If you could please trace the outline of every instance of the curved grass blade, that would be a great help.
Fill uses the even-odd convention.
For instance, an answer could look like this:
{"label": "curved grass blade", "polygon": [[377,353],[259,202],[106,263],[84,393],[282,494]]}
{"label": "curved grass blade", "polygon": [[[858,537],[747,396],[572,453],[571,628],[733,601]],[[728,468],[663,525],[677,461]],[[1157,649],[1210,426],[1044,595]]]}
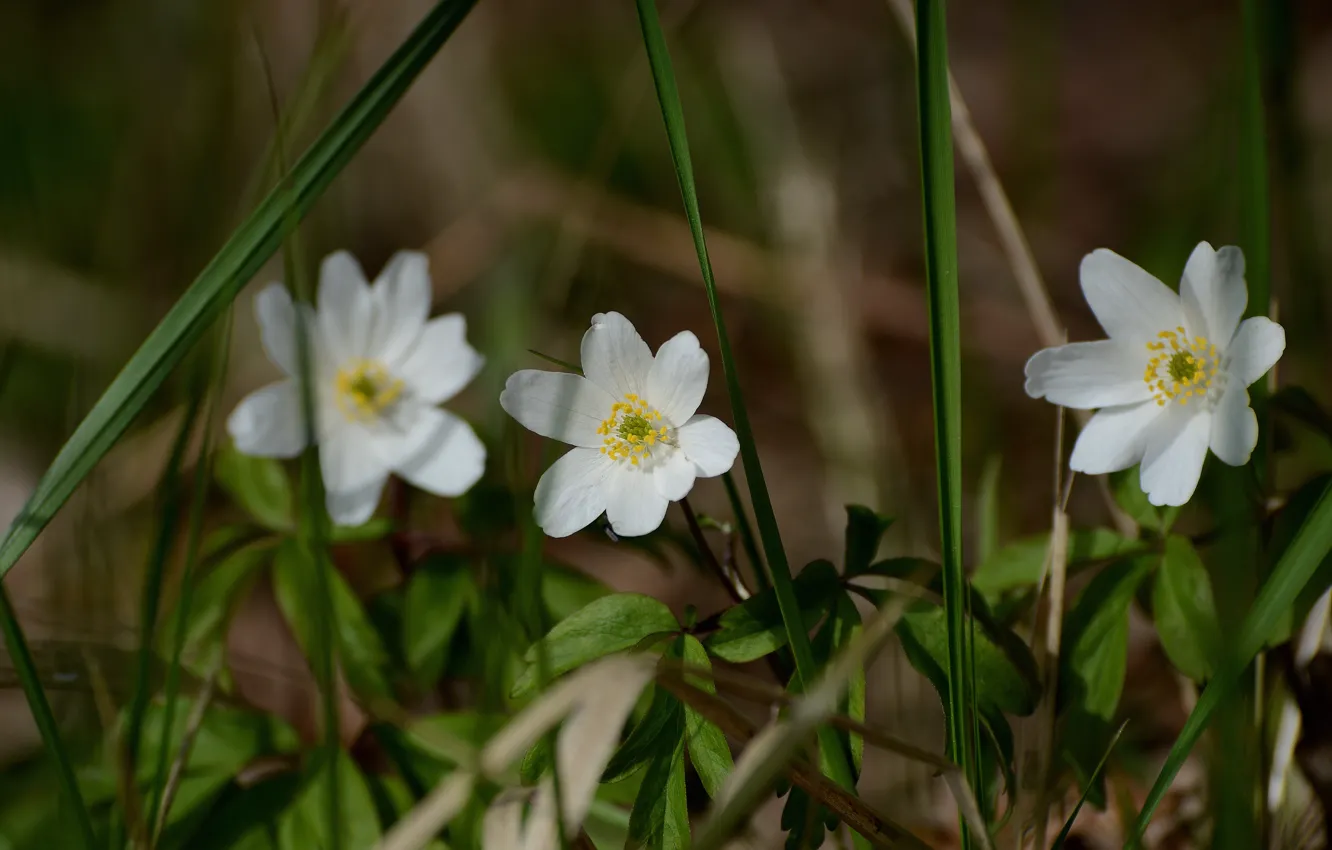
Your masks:
{"label": "curved grass blade", "polygon": [[919,0],[917,6],[918,90],[927,282],[945,612],[948,626],[948,736],[950,756],[960,765],[973,789],[981,787],[975,748],[978,737],[972,678],[970,674],[966,609],[968,597],[962,562],[961,385],[960,312],[957,273],[956,218],[944,0]]}
{"label": "curved grass blade", "polygon": [[288,217],[301,218],[379,126],[416,77],[462,21],[477,0],[441,0],[355,96],[292,169],[235,232],[123,368],[61,450],[0,544],[0,579],[9,571],[88,473],[127,428],[155,390],[267,259],[280,247]]}
{"label": "curved grass blade", "polygon": [[1283,614],[1288,613],[1300,592],[1332,548],[1332,484],[1328,485],[1259,593],[1252,608],[1241,625],[1230,655],[1219,665],[1214,677],[1204,690],[1171,749],[1145,802],[1130,839],[1130,845],[1139,842],[1157,807],[1217,708],[1235,689],[1249,664],[1258,654],[1279,625]]}
{"label": "curved grass blade", "polygon": [[1052,845],[1052,850],[1062,850],[1081,809],[1084,804],[1127,725],[1126,720],[1120,726],[1111,739],[1102,757],[1088,778],[1083,792]]}
{"label": "curved grass blade", "polygon": [[[755,516],[796,668],[795,682],[814,682],[818,672],[793,585],[789,563],[786,556],[744,402],[735,361],[731,351],[705,241],[680,98],[666,41],[654,0],[636,0],[639,19],[685,210],[692,234],[715,328],[744,470],[749,486]],[[846,755],[835,732],[828,726],[821,726],[818,733],[820,752],[831,778],[848,791],[855,786]]]}

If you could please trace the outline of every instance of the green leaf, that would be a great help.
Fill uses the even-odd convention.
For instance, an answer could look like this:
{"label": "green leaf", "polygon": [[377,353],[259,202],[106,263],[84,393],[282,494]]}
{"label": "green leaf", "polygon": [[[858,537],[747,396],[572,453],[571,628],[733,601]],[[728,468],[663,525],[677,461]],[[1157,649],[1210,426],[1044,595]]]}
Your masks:
{"label": "green leaf", "polygon": [[[720,628],[706,639],[705,645],[710,655],[735,663],[748,662],[762,657],[787,644],[788,636],[776,591],[772,589],[758,594],[724,612],[720,618]],[[815,625],[839,590],[840,584],[836,568],[829,562],[820,560],[810,563],[794,581],[806,632]]]}
{"label": "green leaf", "polygon": [[[248,595],[261,569],[273,558],[274,544],[266,541],[232,552],[197,580],[189,610],[181,661],[183,667],[198,676],[202,676],[225,658],[227,630],[234,613]],[[161,630],[158,640],[164,655],[170,657],[176,628],[181,612],[179,607],[171,613],[167,628]]]}
{"label": "green leaf", "polygon": [[[1332,475],[1324,474],[1310,479],[1289,496],[1285,505],[1277,514],[1273,523],[1268,549],[1272,560],[1280,560],[1332,479]],[[1274,646],[1290,640],[1296,624],[1304,621],[1314,603],[1332,583],[1332,554],[1323,559],[1310,579],[1298,595],[1294,605],[1282,612],[1278,625],[1269,636],[1267,646]]]}
{"label": "green leaf", "polygon": [[[392,691],[384,672],[388,665],[389,655],[360,602],[339,572],[329,567],[326,572],[332,604],[342,669],[352,690],[359,695],[387,699],[392,697]],[[314,573],[319,564],[329,563],[326,559],[312,560],[298,541],[289,538],[280,545],[274,560],[274,591],[279,607],[308,659],[317,644],[317,617],[321,616],[317,579]]]}
{"label": "green leaf", "polygon": [[[813,638],[812,644],[816,660],[825,667],[837,653],[860,634],[862,620],[853,600],[847,593],[840,593],[828,617]],[[864,667],[860,666],[849,678],[846,690],[839,701],[839,711],[852,719],[863,722],[865,718],[866,678]],[[858,777],[862,766],[864,743],[863,736],[839,730],[838,735],[847,751],[854,775]]]}
{"label": "green leaf", "polygon": [[1110,489],[1120,509],[1142,527],[1159,532],[1163,531],[1164,521],[1162,509],[1151,504],[1140,483],[1140,470],[1136,467],[1112,473],[1108,475]]}
{"label": "green leaf", "polygon": [[1221,632],[1208,572],[1188,538],[1172,535],[1166,541],[1165,553],[1155,577],[1153,592],[1153,610],[1156,627],[1164,649],[1174,665],[1192,680],[1200,682],[1210,677],[1221,646]]}
{"label": "green leaf", "polygon": [[629,776],[652,761],[658,753],[673,746],[675,742],[671,737],[680,734],[684,708],[678,699],[660,687],[653,687],[651,702],[646,712],[608,762],[601,779],[603,783],[617,782]]}
{"label": "green leaf", "polygon": [[549,665],[547,675],[554,678],[600,657],[633,648],[651,637],[673,633],[679,630],[679,624],[666,606],[652,597],[634,593],[621,593],[603,597],[594,601],[559,623],[538,643],[529,648],[524,659],[528,665],[513,687],[510,695],[518,700],[532,693],[537,686],[538,669],[536,662],[543,643]]}
{"label": "green leaf", "polygon": [[236,787],[225,793],[217,805],[213,807],[191,837],[187,846],[189,850],[279,850],[274,841],[279,817],[297,799],[303,780],[298,773],[282,773],[255,785],[243,788]]}
{"label": "green leaf", "polygon": [[[1007,590],[1034,586],[1040,579],[1049,544],[1049,533],[1027,537],[1003,547],[990,559],[979,567],[972,579],[972,587],[990,599]],[[1068,569],[1145,551],[1147,547],[1142,542],[1125,537],[1111,530],[1098,528],[1087,530],[1070,531],[1068,541]]]}
{"label": "green leaf", "polygon": [[684,751],[685,728],[683,712],[675,714],[673,723],[657,737],[658,747],[650,760],[631,813],[629,826],[630,842],[627,846],[633,848],[643,847],[649,850],[683,850],[689,846],[690,835],[686,793]]}
{"label": "green leaf", "polygon": [[[280,850],[327,850],[332,844],[326,812],[327,784],[331,779],[325,757],[313,761],[306,784],[296,801],[284,814],[279,822],[278,834]],[[365,779],[348,754],[338,750],[336,757],[338,804],[336,814],[339,826],[339,843],[347,850],[371,850],[382,836],[374,800]]]}
{"label": "green leaf", "polygon": [[436,556],[426,560],[414,571],[406,586],[402,628],[403,650],[409,668],[421,683],[434,683],[442,675],[451,642],[464,613],[477,597],[477,589],[469,566],[464,559]]}
{"label": "green leaf", "polygon": [[294,527],[293,508],[294,497],[290,481],[280,462],[276,459],[250,456],[241,453],[230,443],[219,449],[214,464],[214,476],[218,482],[255,521],[266,528],[276,531],[288,531]]}
{"label": "green leaf", "polygon": [[0,579],[8,572],[90,471],[120,437],[173,369],[281,245],[286,230],[309,211],[319,197],[381,123],[421,71],[465,17],[476,0],[441,0],[344,108],[287,175],[246,219],[125,365],[62,448],[0,544]]}
{"label": "green leaf", "polygon": [[[733,758],[725,737],[720,728],[689,706],[685,706],[685,731],[687,748],[690,760],[709,796],[715,799],[734,766]],[[683,662],[688,666],[711,671],[711,662],[704,645],[691,635],[684,635],[683,639]],[[715,685],[709,676],[686,674],[686,682],[710,694],[715,693]]]}
{"label": "green leaf", "polygon": [[1150,790],[1134,830],[1134,835],[1141,836],[1155,810],[1218,706],[1231,695],[1248,665],[1280,626],[1283,613],[1289,609],[1332,549],[1332,485],[1329,484],[1264,583],[1252,607],[1242,623],[1231,647],[1218,665],[1212,680],[1204,690],[1171,749],[1155,783]]}
{"label": "green leaf", "polygon": [[815,802],[800,788],[792,787],[788,794],[781,814],[780,827],[788,833],[784,845],[787,850],[812,850],[824,846],[825,832],[825,822],[829,813],[822,806]]}
{"label": "green leaf", "polygon": [[886,517],[865,506],[852,504],[846,506],[847,522],[845,533],[844,560],[844,571],[847,576],[853,576],[861,573],[869,566],[877,553],[883,535],[893,522],[892,518]]}
{"label": "green leaf", "polygon": [[357,526],[343,526],[333,525],[329,530],[329,542],[339,544],[375,541],[383,538],[393,531],[393,521],[384,517],[372,517],[369,521]]}
{"label": "green leaf", "polygon": [[[998,640],[984,628],[973,628],[974,678],[978,704],[989,704],[1009,714],[1025,716],[1034,712],[1040,689],[1035,674],[1035,663],[1028,657],[1014,656],[1013,648]],[[936,606],[920,605],[903,615],[896,628],[904,646],[909,646],[908,655],[914,666],[939,686],[930,668],[922,669],[916,661],[922,652],[932,661],[938,673],[946,670],[948,646],[948,624],[945,610]],[[941,690],[940,697],[947,701],[946,692]]]}
{"label": "green leaf", "polygon": [[1002,466],[1002,455],[995,453],[987,457],[980,479],[977,498],[977,541],[976,562],[985,564],[998,551],[1001,520],[1001,509],[1000,479]]}
{"label": "green leaf", "polygon": [[1126,669],[1129,608],[1138,586],[1154,566],[1153,558],[1141,557],[1115,563],[1102,570],[1084,590],[1066,620],[1064,628],[1066,650],[1061,659],[1060,687],[1064,703],[1080,707],[1091,715],[1107,721],[1113,717],[1123,685]]}

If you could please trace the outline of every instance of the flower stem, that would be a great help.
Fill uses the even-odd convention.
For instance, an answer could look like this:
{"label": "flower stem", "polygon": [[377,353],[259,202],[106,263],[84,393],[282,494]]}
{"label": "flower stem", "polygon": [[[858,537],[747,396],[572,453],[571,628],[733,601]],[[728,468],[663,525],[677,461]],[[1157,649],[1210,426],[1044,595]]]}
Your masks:
{"label": "flower stem", "polygon": [[691,534],[694,539],[703,562],[715,575],[734,603],[740,604],[751,596],[749,589],[745,586],[741,577],[734,569],[727,569],[716,556],[705,537],[687,497],[681,499],[679,503]]}

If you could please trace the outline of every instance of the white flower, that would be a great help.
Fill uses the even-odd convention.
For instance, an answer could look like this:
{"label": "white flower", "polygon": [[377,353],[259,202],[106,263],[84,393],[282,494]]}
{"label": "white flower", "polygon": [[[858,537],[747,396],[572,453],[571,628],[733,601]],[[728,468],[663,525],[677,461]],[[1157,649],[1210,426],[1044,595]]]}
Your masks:
{"label": "white flower", "polygon": [[371,287],[353,256],[343,251],[328,255],[321,266],[317,312],[307,306],[295,307],[285,286],[273,283],[258,294],[255,305],[265,353],[286,377],[245,397],[226,422],[239,451],[250,455],[284,458],[297,456],[306,446],[301,404],[297,316],[303,316],[308,334],[317,441],[329,512],[336,524],[357,525],[372,515],[390,471],[418,487],[441,496],[459,496],[483,474],[486,449],[466,421],[435,406],[457,394],[480,370],[484,360],[466,341],[465,319],[457,313],[427,321],[432,295],[425,254],[399,251]]}
{"label": "white flower", "polygon": [[546,470],[535,490],[535,517],[548,536],[563,537],[580,530],[605,512],[615,533],[622,536],[645,535],[660,526],[669,502],[685,498],[697,477],[717,477],[731,468],[739,447],[735,434],[719,420],[696,412],[706,389],[710,361],[692,332],[682,331],[660,347],[655,358],[632,324],[619,313],[596,314],[580,345],[583,375],[526,370],[511,375],[500,398],[501,407],[532,432],[576,446]]}
{"label": "white flower", "polygon": [[1246,464],[1257,442],[1258,426],[1246,389],[1274,365],[1286,347],[1284,329],[1263,316],[1240,321],[1248,301],[1242,250],[1231,245],[1216,251],[1205,241],[1196,247],[1185,266],[1179,295],[1134,264],[1104,248],[1085,256],[1079,272],[1084,296],[1110,339],[1055,347],[1038,352],[1026,363],[1026,393],[1070,408],[1099,409],[1078,438],[1069,464],[1073,470],[1090,474],[1110,473],[1141,463],[1140,483],[1153,505],[1183,505],[1196,489],[1208,448],[1225,463],[1235,466]]}

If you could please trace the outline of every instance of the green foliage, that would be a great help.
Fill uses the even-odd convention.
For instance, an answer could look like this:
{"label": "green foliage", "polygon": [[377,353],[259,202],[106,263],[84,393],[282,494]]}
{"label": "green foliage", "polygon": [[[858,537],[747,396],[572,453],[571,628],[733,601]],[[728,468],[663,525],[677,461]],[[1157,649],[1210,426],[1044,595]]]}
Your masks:
{"label": "green foliage", "polygon": [[[972,629],[977,704],[981,706],[991,706],[1003,712],[1023,716],[1034,712],[1040,690],[1035,663],[1021,639],[998,627],[987,628],[975,619],[969,619],[976,627]],[[942,682],[945,686],[948,637],[948,622],[944,609],[922,603],[904,614],[896,629],[914,667],[931,679],[937,690]]]}
{"label": "green foliage", "polygon": [[787,834],[784,846],[787,850],[810,850],[823,846],[827,829],[835,825],[835,820],[830,822],[829,814],[826,809],[811,799],[807,793],[800,788],[791,787],[781,813],[780,826]]}
{"label": "green foliage", "polygon": [[1083,805],[1087,802],[1092,792],[1093,786],[1097,784],[1102,775],[1105,766],[1115,746],[1122,734],[1126,724],[1121,725],[1110,741],[1099,761],[1084,786],[1084,790],[1075,806],[1052,845],[1052,850],[1062,850],[1073,826]]}
{"label": "green foliage", "polygon": [[[708,653],[723,660],[738,663],[756,660],[788,644],[788,633],[776,590],[770,589],[726,610],[720,618],[719,629],[703,641]],[[840,590],[840,582],[835,568],[829,561],[814,561],[793,580],[806,633],[817,623]]]}
{"label": "green foliage", "polygon": [[[655,687],[647,710],[612,757],[603,773],[602,782],[617,782],[631,775],[651,762],[658,752],[674,744],[670,736],[684,734],[682,703],[661,687]],[[543,757],[549,762],[548,750]],[[539,771],[527,775],[541,775]]]}
{"label": "green foliage", "polygon": [[882,537],[892,523],[892,519],[879,514],[870,508],[860,505],[848,505],[846,509],[847,513],[847,523],[845,533],[844,560],[843,569],[847,577],[862,573],[867,569],[877,553]]}
{"label": "green foliage", "polygon": [[[685,706],[685,737],[689,759],[709,796],[715,799],[734,766],[732,755],[723,733],[718,727],[689,706]],[[682,660],[686,665],[711,672],[711,662],[704,646],[693,635],[684,635],[681,640]],[[707,693],[716,693],[711,677],[703,675],[690,675],[686,672],[686,681]]]}
{"label": "green foliage", "polygon": [[1163,647],[1174,665],[1193,681],[1202,681],[1210,677],[1221,647],[1221,631],[1207,569],[1187,538],[1172,536],[1167,539],[1165,552],[1154,580],[1152,600],[1154,620]]}
{"label": "green foliage", "polygon": [[1140,526],[1161,534],[1167,533],[1180,508],[1176,507],[1161,508],[1151,504],[1141,487],[1139,469],[1134,467],[1127,470],[1111,473],[1108,477],[1111,491],[1119,507]]}
{"label": "green foliage", "polygon": [[[311,763],[304,786],[294,803],[283,814],[278,823],[278,850],[326,850],[335,843],[330,835],[325,803],[332,772],[317,759]],[[348,755],[339,750],[335,762],[337,799],[336,813],[339,844],[351,850],[371,850],[382,836],[377,810],[365,778]]]}
{"label": "green foliage", "polygon": [[257,457],[241,454],[232,444],[225,444],[218,452],[214,464],[214,475],[217,481],[256,522],[270,530],[284,532],[294,529],[293,490],[289,479],[280,462],[274,459]]}
{"label": "green foliage", "polygon": [[[861,618],[852,598],[844,592],[837,597],[828,617],[815,635],[812,644],[816,659],[824,666],[843,648],[860,634],[862,627]],[[840,701],[839,711],[851,719],[863,722],[865,718],[866,680],[865,668],[861,666],[857,668],[848,681],[846,690]],[[838,735],[847,751],[854,774],[858,777],[862,767],[864,744],[863,736],[840,731]]]}
{"label": "green foliage", "polygon": [[[1031,587],[1040,580],[1049,547],[1049,533],[1043,533],[1021,539],[999,549],[993,557],[979,567],[972,578],[972,587],[990,600],[1007,591]],[[1071,530],[1068,537],[1067,565],[1070,572],[1095,563],[1146,551],[1146,545],[1107,529]]]}
{"label": "green foliage", "polygon": [[685,724],[683,711],[672,712],[671,721],[656,738],[643,780],[631,811],[629,827],[630,840],[629,847],[642,847],[651,850],[683,850],[689,846],[690,835],[685,782]]}
{"label": "green foliage", "polygon": [[475,603],[478,592],[468,563],[460,557],[433,556],[417,565],[408,582],[405,593],[402,628],[403,651],[408,667],[421,684],[433,683],[442,675],[451,643],[467,609]]}
{"label": "green foliage", "polygon": [[1145,557],[1121,561],[1106,567],[1084,590],[1064,623],[1065,649],[1062,655],[1060,680],[1061,700],[1064,704],[1075,706],[1093,716],[1108,720],[1113,717],[1123,685],[1126,671],[1129,608],[1139,585],[1154,566],[1153,560]]}
{"label": "green foliage", "polygon": [[635,647],[650,638],[672,634],[679,630],[679,624],[666,606],[652,597],[633,593],[622,593],[600,597],[553,627],[540,643],[530,647],[524,658],[527,667],[512,688],[511,695],[516,700],[531,694],[538,685],[538,653],[545,651],[549,667],[546,674],[555,678],[598,658]]}
{"label": "green foliage", "polygon": [[273,571],[274,591],[278,604],[302,649],[311,657],[317,644],[318,619],[322,616],[315,570],[325,569],[333,607],[332,613],[343,671],[353,691],[365,697],[391,698],[392,690],[385,672],[388,665],[389,655],[360,602],[337,570],[326,568],[328,561],[311,559],[298,541],[290,539],[281,544],[274,559]]}

